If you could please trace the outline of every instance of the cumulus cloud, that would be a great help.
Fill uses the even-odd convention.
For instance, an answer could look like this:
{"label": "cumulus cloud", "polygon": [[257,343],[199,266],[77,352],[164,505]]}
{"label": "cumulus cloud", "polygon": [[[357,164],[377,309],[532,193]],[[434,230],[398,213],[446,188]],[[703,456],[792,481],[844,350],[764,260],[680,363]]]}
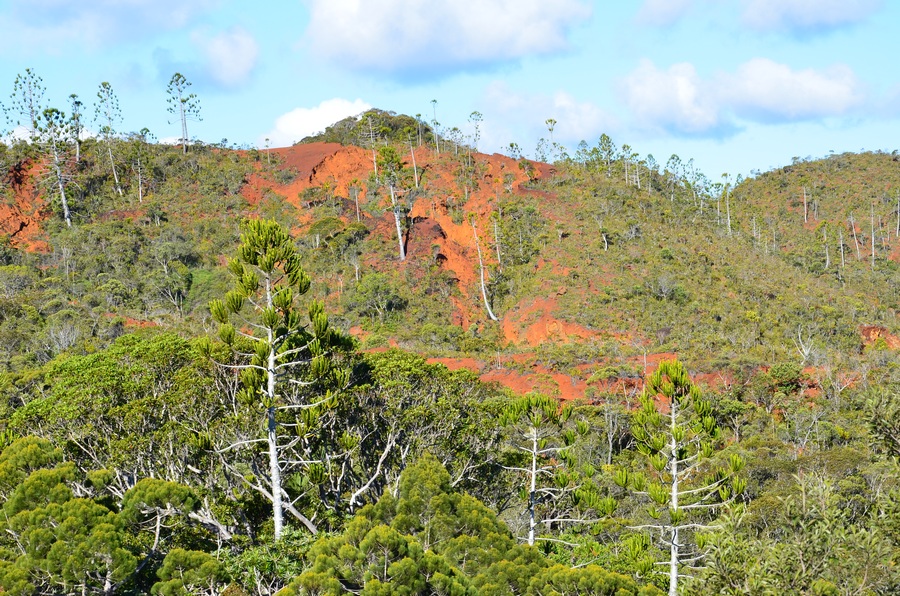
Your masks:
{"label": "cumulus cloud", "polygon": [[730,106],[738,115],[750,119],[764,121],[792,121],[844,115],[862,103],[864,96],[861,84],[851,69],[843,65],[836,65],[822,71],[812,69],[794,70],[787,66],[767,59],[757,58],[742,64],[734,75],[725,75],[719,83],[722,88],[723,103]]}
{"label": "cumulus cloud", "polygon": [[241,27],[233,27],[225,31],[213,34],[204,29],[192,31],[189,38],[197,52],[186,58],[181,55],[176,55],[167,48],[157,47],[153,53],[153,58],[159,78],[167,82],[174,72],[181,73],[193,84],[201,88],[208,88],[228,90],[238,88],[249,80],[256,68],[259,57],[259,47],[254,37]]}
{"label": "cumulus cloud", "polygon": [[627,105],[640,124],[649,128],[656,127],[687,135],[707,133],[721,128],[720,107],[715,99],[711,86],[700,78],[693,65],[689,63],[674,64],[666,70],[661,70],[647,59],[641,61],[637,68],[623,80],[622,89]]}
{"label": "cumulus cloud", "polygon": [[296,108],[278,117],[272,130],[261,137],[260,142],[261,146],[268,138],[270,146],[288,146],[308,136],[324,131],[326,127],[342,119],[360,114],[372,107],[360,99],[352,101],[340,98],[334,98],[323,101],[313,108]]}
{"label": "cumulus cloud", "polygon": [[637,21],[642,24],[664,27],[672,25],[679,20],[692,8],[693,0],[645,0],[637,14]]}
{"label": "cumulus cloud", "polygon": [[247,81],[257,65],[259,54],[259,47],[253,36],[241,27],[234,27],[209,38],[205,33],[195,32],[192,36],[192,40],[201,51],[204,57],[204,71],[211,81],[223,87],[232,88],[239,86]]}
{"label": "cumulus cloud", "polygon": [[705,79],[699,76],[694,66],[688,63],[678,63],[663,71],[645,59],[621,84],[621,96],[641,128],[688,136],[722,136],[738,130],[741,120],[766,123],[800,121],[847,115],[864,102],[865,96],[862,85],[849,67],[838,65],[822,70],[806,69],[798,70],[767,59],[755,58],[741,65],[732,73],[720,73]]}
{"label": "cumulus cloud", "polygon": [[[484,141],[479,145],[488,150],[503,150],[512,142],[535,142],[538,138],[549,138],[546,120],[551,118],[557,121],[553,133],[554,141],[571,146],[582,140],[592,141],[605,132],[610,133],[619,129],[619,124],[614,117],[589,101],[582,101],[563,91],[558,91],[552,94],[529,94],[516,92],[503,82],[495,82],[489,85],[480,104],[484,106]],[[527,153],[530,147],[523,146]]]}
{"label": "cumulus cloud", "polygon": [[772,30],[783,30],[798,33],[811,33],[830,30],[860,22],[882,7],[884,0],[744,0],[742,19],[745,24],[755,29],[763,31]]}
{"label": "cumulus cloud", "polygon": [[81,43],[93,47],[100,47],[110,43],[147,37],[162,31],[182,28],[200,15],[217,7],[221,0],[10,0],[7,4],[7,10],[0,18],[0,23],[6,33],[7,46],[12,42],[33,46],[60,48],[71,42]]}
{"label": "cumulus cloud", "polygon": [[436,77],[449,71],[488,67],[530,56],[559,52],[568,48],[567,35],[572,28],[591,16],[591,7],[585,0],[557,0],[551,3],[541,0],[386,0],[376,2],[362,2],[358,0],[310,0],[310,21],[305,37],[313,52],[336,64],[354,70],[405,77]]}

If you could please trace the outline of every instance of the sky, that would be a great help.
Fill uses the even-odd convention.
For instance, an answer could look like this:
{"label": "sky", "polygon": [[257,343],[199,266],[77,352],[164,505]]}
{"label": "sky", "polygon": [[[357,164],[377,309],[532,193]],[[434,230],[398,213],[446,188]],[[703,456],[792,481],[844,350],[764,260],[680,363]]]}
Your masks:
{"label": "sky", "polygon": [[[481,112],[479,151],[502,152],[514,141],[532,158],[539,139],[551,139],[546,120],[556,120],[551,140],[574,149],[581,140],[594,147],[603,133],[662,164],[674,153],[712,178],[770,170],[800,159],[850,151],[895,150],[900,142],[900,70],[893,65],[900,52],[900,0],[270,0],[252,3],[243,0],[0,0],[0,103],[11,108],[14,79],[29,68],[43,79],[45,104],[69,112],[69,95],[79,95],[88,127],[97,130],[93,115],[100,83],[108,82],[118,99],[123,120],[115,126],[122,134],[146,127],[163,142],[180,136],[179,122],[167,110],[167,86],[174,73],[182,73],[199,101],[201,119],[188,122],[189,135],[210,143],[246,146],[285,146],[370,107],[414,115],[472,134],[471,112]],[[15,128],[16,110],[10,110],[8,129]]]}

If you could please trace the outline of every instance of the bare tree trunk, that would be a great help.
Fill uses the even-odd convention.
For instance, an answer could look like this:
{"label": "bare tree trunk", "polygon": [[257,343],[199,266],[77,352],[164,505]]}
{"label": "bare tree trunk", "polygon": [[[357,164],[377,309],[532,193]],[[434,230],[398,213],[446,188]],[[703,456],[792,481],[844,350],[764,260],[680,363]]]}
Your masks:
{"label": "bare tree trunk", "polygon": [[375,146],[375,138],[371,120],[371,117],[369,117],[368,122],[370,130],[370,134],[369,139],[371,144],[372,152],[373,163],[374,173],[377,181],[378,173]]}
{"label": "bare tree trunk", "polygon": [[[671,401],[670,414],[671,460],[670,464],[671,472],[671,488],[670,497],[672,510],[677,512],[679,491],[678,486],[678,445],[676,439],[676,418],[678,402],[674,397]],[[677,596],[678,582],[678,569],[680,556],[679,543],[679,528],[673,519],[671,531],[670,560],[669,579],[669,596]]]}
{"label": "bare tree trunk", "polygon": [[804,213],[804,223],[808,222],[808,210],[807,195],[806,188],[804,185],[803,189],[803,193]]}
{"label": "bare tree trunk", "polygon": [[406,255],[403,240],[398,207],[395,197],[393,183],[389,186],[397,235],[399,247],[400,260],[404,262]]}
{"label": "bare tree trunk", "polygon": [[876,240],[875,235],[874,212],[874,204],[870,208],[871,251],[871,268],[874,272],[875,266],[875,242]]}
{"label": "bare tree trunk", "polygon": [[480,281],[481,291],[485,307],[489,316],[492,321],[499,321],[491,309],[487,297],[483,261],[478,238],[474,216],[470,220],[473,231],[473,234],[480,267]]}
{"label": "bare tree trunk", "polygon": [[827,228],[823,225],[823,240],[825,247],[825,254],[826,260],[825,269],[827,270],[830,266],[830,257],[827,238]]}
{"label": "bare tree trunk", "polygon": [[411,142],[411,137],[407,136],[409,141],[411,158],[414,171],[414,176],[415,186],[418,190],[419,186],[419,181],[416,163],[414,149],[413,151],[413,146]]}
{"label": "bare tree trunk", "polygon": [[107,139],[108,154],[110,161],[112,171],[114,176],[115,188],[120,197],[124,195],[121,189],[118,175],[113,156],[111,147],[111,143]]}
{"label": "bare tree trunk", "polygon": [[500,272],[504,271],[503,270],[500,247],[500,243],[497,218],[494,219],[495,246],[498,260],[498,264]]}
{"label": "bare tree trunk", "polygon": [[850,225],[853,235],[854,240],[857,254],[857,260],[861,260],[860,246],[857,235],[855,229],[855,224],[852,212],[849,218]]}
{"label": "bare tree trunk", "polygon": [[726,193],[726,206],[727,228],[727,232],[730,237],[732,234],[731,222],[730,211],[730,202],[728,193]]}
{"label": "bare tree trunk", "polygon": [[528,544],[533,547],[535,540],[536,514],[535,516],[536,494],[537,460],[537,455],[539,448],[537,433],[535,429],[532,429],[532,447],[531,452],[532,462],[530,474],[530,484],[528,508],[529,514],[529,523]]}
{"label": "bare tree trunk", "polygon": [[63,212],[64,219],[68,228],[72,226],[71,217],[66,195],[64,181],[62,173],[58,151],[54,142],[52,144],[52,148],[54,160],[54,166]]}
{"label": "bare tree trunk", "polygon": [[182,135],[183,155],[187,153],[188,134],[187,123],[187,116],[185,111],[185,107],[183,102],[179,102],[182,128]]}
{"label": "bare tree trunk", "polygon": [[[266,412],[267,420],[267,438],[269,453],[270,481],[273,509],[274,537],[277,542],[283,533],[283,505],[281,480],[277,438],[277,427],[275,415],[276,385],[276,357],[274,344],[275,340],[273,330],[270,326],[267,330],[267,340],[269,348],[267,363],[267,408]],[[269,309],[273,308],[273,298],[271,288],[271,281],[267,275],[265,280],[266,286],[266,302]]]}

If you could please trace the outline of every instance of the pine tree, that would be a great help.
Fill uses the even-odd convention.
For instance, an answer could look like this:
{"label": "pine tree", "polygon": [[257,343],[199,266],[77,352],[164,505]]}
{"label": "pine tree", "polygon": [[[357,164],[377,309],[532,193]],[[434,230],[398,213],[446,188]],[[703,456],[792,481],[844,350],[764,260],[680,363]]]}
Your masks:
{"label": "pine tree", "polygon": [[699,389],[690,379],[684,366],[679,361],[663,361],[658,368],[647,380],[639,409],[633,416],[632,432],[638,450],[651,466],[653,478],[649,482],[643,474],[630,474],[622,468],[616,473],[616,483],[650,499],[649,514],[658,522],[641,527],[658,532],[669,551],[669,595],[676,596],[682,566],[693,566],[703,555],[689,544],[690,532],[710,527],[689,521],[688,517],[696,513],[718,509],[744,490],[745,481],[735,476],[743,466],[740,456],[732,455],[724,469],[714,469],[709,460],[718,448],[722,433],[717,426],[709,402],[703,399]]}
{"label": "pine tree", "polygon": [[113,155],[112,141],[117,133],[116,128],[122,118],[117,97],[111,86],[108,82],[102,82],[99,87],[95,109],[95,121],[99,126],[99,132],[107,147],[107,151],[114,179],[115,188],[119,196],[123,195]]}
{"label": "pine tree", "polygon": [[168,111],[178,117],[181,128],[181,136],[183,152],[186,155],[189,138],[187,124],[187,120],[203,120],[200,116],[200,104],[196,94],[186,92],[191,84],[182,74],[176,72],[171,78],[167,88],[169,106]]}
{"label": "pine tree", "polygon": [[[283,460],[279,427],[289,419],[297,434],[314,425],[318,413],[336,403],[337,390],[347,385],[349,375],[337,362],[348,350],[351,340],[330,327],[323,305],[315,300],[308,307],[308,321],[304,323],[298,301],[310,288],[310,279],[301,266],[299,254],[288,233],[276,222],[268,220],[247,220],[242,225],[242,235],[237,258],[231,260],[228,267],[235,278],[235,288],[221,299],[210,302],[210,310],[215,320],[221,324],[220,338],[234,349],[238,363],[224,365],[239,371],[242,385],[242,402],[262,407],[266,424],[265,439],[242,441],[248,445],[264,440],[268,448],[268,488],[257,479],[250,481],[253,488],[272,502],[275,540],[279,539],[283,531],[283,512],[285,508],[311,532],[318,530],[311,520],[292,505],[284,489],[282,479],[286,471],[299,462],[288,463]],[[318,462],[302,461],[307,466]]]}

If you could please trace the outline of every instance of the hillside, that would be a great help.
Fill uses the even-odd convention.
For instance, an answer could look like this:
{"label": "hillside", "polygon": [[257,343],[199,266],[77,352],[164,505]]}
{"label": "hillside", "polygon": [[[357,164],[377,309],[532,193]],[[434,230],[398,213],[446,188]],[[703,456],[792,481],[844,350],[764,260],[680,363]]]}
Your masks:
{"label": "hillside", "polygon": [[[432,145],[393,153],[401,179],[395,192],[406,258],[401,261],[388,188],[372,175],[380,156],[360,147],[314,142],[252,155],[215,150],[187,158],[205,168],[230,164],[218,173],[220,185],[172,179],[149,191],[144,202],[120,199],[91,206],[82,224],[70,231],[59,229],[35,164],[10,173],[9,197],[0,218],[10,246],[33,252],[41,261],[59,260],[60,240],[77,253],[76,243],[126,232],[133,250],[157,265],[169,285],[187,284],[179,289],[155,287],[157,308],[149,308],[147,297],[104,298],[91,308],[143,325],[184,325],[183,313],[201,314],[217,273],[209,268],[235,239],[235,228],[209,229],[248,214],[275,218],[293,230],[315,281],[314,292],[331,307],[335,319],[371,349],[394,344],[522,391],[538,388],[568,399],[635,391],[635,381],[664,356],[677,354],[713,385],[748,382],[757,370],[798,359],[799,343],[810,389],[819,390],[829,375],[851,375],[861,364],[861,348],[880,337],[892,348],[897,334],[895,277],[900,248],[895,224],[900,166],[891,155],[846,155],[789,166],[725,188],[683,171],[646,173],[623,159],[602,163],[596,153],[547,165],[452,148],[437,154]],[[127,287],[136,271],[91,269],[82,261],[69,275],[84,288],[100,276]],[[490,321],[481,293],[476,233],[484,265],[487,299],[499,321]],[[871,265],[870,211],[876,219],[875,270]],[[175,279],[161,259],[178,261],[184,279]],[[802,189],[807,188],[807,216],[803,218]],[[214,194],[226,190],[226,208]]]}
{"label": "hillside", "polygon": [[[344,120],[309,142],[263,151],[207,146],[171,147],[135,135],[109,146],[88,139],[62,163],[72,226],[65,223],[56,172],[40,148],[18,143],[0,153],[6,171],[0,206],[0,525],[0,590],[22,593],[69,591],[265,594],[366,592],[371,587],[478,593],[571,593],[571,585],[589,586],[592,594],[657,594],[671,579],[657,570],[677,543],[704,559],[684,593],[894,594],[899,586],[898,357],[899,163],[894,155],[861,153],[800,162],[744,180],[713,182],[674,156],[664,167],[613,145],[609,139],[546,163],[480,153],[461,139],[443,139],[414,120],[379,110],[378,142],[358,145],[360,120]],[[798,572],[794,560],[818,561]]]}

